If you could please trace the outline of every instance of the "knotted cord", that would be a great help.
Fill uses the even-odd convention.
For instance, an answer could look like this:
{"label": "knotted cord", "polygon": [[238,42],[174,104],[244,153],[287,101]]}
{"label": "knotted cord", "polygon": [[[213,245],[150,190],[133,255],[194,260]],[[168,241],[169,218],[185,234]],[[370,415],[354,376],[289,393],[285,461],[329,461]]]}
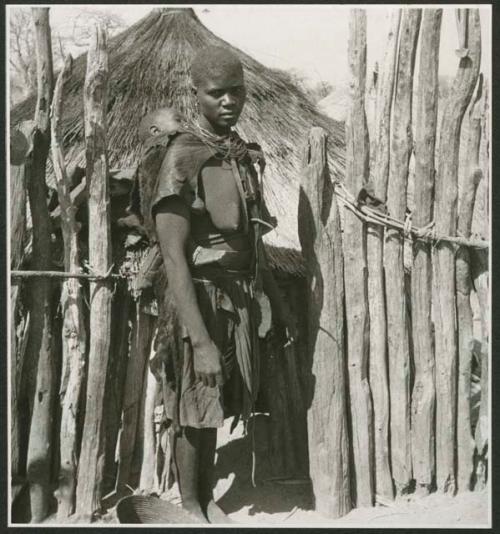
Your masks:
{"label": "knotted cord", "polygon": [[435,246],[442,241],[461,246],[465,246],[482,249],[489,249],[489,242],[485,240],[473,239],[457,236],[449,236],[439,235],[436,233],[434,220],[421,228],[416,227],[411,224],[411,214],[408,214],[404,222],[395,218],[390,215],[366,205],[359,204],[354,197],[341,182],[334,182],[335,194],[344,206],[360,218],[366,222],[374,224],[402,232],[405,237],[412,237],[418,240],[432,242]]}

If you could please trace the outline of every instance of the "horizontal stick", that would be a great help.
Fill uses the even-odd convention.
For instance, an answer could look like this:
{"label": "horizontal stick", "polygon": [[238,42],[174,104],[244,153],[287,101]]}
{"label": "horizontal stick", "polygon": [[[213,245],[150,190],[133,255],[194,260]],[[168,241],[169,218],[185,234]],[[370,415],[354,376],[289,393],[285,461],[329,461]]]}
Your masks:
{"label": "horizontal stick", "polygon": [[60,271],[23,271],[18,270],[14,271],[11,271],[11,278],[24,278],[22,277],[30,278],[38,277],[55,278],[65,278],[63,279],[72,278],[87,279],[93,281],[100,280],[104,280],[112,278],[125,278],[124,275],[113,273],[102,275],[83,273],[68,273]]}

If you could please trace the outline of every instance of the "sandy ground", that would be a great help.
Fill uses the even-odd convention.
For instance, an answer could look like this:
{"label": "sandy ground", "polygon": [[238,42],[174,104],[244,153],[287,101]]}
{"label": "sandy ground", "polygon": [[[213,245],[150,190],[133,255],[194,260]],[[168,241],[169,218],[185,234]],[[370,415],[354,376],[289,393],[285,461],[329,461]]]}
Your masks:
{"label": "sandy ground", "polygon": [[[234,522],[241,526],[258,527],[310,527],[343,527],[347,528],[366,527],[461,527],[486,528],[490,526],[490,503],[489,492],[485,490],[458,494],[454,497],[440,494],[433,494],[424,497],[408,496],[382,506],[355,509],[345,516],[335,520],[324,517],[313,509],[310,483],[304,480],[284,481],[269,480],[271,470],[268,461],[265,424],[269,424],[265,416],[258,416],[256,428],[256,468],[255,472],[256,488],[251,484],[252,460],[250,435],[245,437],[241,423],[237,426],[232,435],[229,434],[230,421],[219,431],[216,464],[217,485],[214,492],[218,503]],[[176,485],[160,498],[179,504],[180,499]],[[98,522],[117,524],[115,509],[111,508]],[[55,516],[45,522],[56,523]]]}
{"label": "sandy ground", "polygon": [[268,470],[264,427],[266,420],[262,418],[256,432],[257,452],[256,481],[257,487],[253,487],[251,481],[251,450],[249,437],[243,436],[243,428],[239,425],[230,437],[227,425],[219,432],[218,449],[216,467],[219,480],[215,491],[220,507],[235,521],[252,526],[310,526],[362,526],[393,527],[398,526],[425,527],[466,526],[489,527],[489,491],[468,492],[459,494],[454,497],[434,493],[425,497],[408,497],[399,499],[390,505],[355,509],[342,518],[334,520],[323,517],[312,509],[311,489],[309,484],[299,481],[293,483],[265,481]]}
{"label": "sandy ground", "polygon": [[[489,495],[487,491],[470,492],[459,494],[454,497],[434,493],[425,497],[406,497],[384,506],[355,509],[345,516],[336,520],[326,518],[313,510],[310,485],[304,481],[268,481],[270,470],[267,461],[265,432],[266,416],[261,416],[256,427],[256,487],[252,486],[251,475],[252,462],[250,436],[243,436],[243,427],[240,423],[230,436],[229,423],[219,432],[216,462],[216,475],[218,480],[215,490],[215,495],[219,505],[231,519],[242,526],[265,527],[322,526],[367,527],[372,526],[403,527],[489,527]],[[180,499],[175,485],[163,498],[178,503]],[[107,519],[114,522],[111,509]]]}

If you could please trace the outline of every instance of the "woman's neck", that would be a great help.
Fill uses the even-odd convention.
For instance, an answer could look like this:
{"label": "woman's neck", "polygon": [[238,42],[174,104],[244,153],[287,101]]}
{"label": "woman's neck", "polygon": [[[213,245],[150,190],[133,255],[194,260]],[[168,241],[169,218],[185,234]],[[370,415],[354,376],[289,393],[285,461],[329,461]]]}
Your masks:
{"label": "woman's neck", "polygon": [[198,125],[205,130],[218,136],[225,136],[229,135],[231,131],[231,127],[223,127],[225,128],[218,127],[209,122],[207,118],[204,115],[200,114],[198,118]]}

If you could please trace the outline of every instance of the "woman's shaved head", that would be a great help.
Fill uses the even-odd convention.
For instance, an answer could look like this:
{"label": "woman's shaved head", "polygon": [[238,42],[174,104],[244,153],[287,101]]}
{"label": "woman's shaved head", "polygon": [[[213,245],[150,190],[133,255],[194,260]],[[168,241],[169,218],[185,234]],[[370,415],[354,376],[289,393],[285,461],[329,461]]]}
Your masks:
{"label": "woman's shaved head", "polygon": [[191,65],[191,75],[193,86],[193,91],[197,98],[200,124],[205,128],[211,130],[220,135],[225,135],[236,124],[244,105],[246,97],[243,69],[241,62],[236,54],[227,48],[219,46],[210,46],[198,52]]}
{"label": "woman's shaved head", "polygon": [[217,78],[221,78],[239,80],[243,80],[243,68],[240,60],[236,54],[227,48],[219,46],[209,46],[199,51],[196,55],[191,64],[191,77],[193,85],[197,88],[209,79],[212,80]]}

